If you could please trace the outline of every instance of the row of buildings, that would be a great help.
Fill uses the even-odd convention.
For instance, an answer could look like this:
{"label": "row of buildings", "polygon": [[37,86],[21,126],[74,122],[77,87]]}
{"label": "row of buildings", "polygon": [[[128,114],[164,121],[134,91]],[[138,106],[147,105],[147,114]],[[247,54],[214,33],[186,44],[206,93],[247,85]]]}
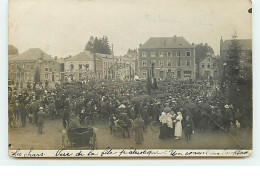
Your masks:
{"label": "row of buildings", "polygon": [[[143,44],[140,44],[138,51],[130,52],[122,57],[111,55],[98,53],[94,54],[88,51],[84,51],[74,56],[70,56],[66,58],[62,58],[52,57],[38,48],[32,48],[19,55],[9,57],[9,79],[11,83],[31,82],[35,80],[42,82],[46,81],[51,82],[87,80],[94,77],[98,79],[124,79],[128,80],[133,79],[136,74],[141,78],[146,78],[151,75],[159,80],[176,79],[186,80],[191,79],[196,79],[219,78],[223,75],[223,68],[226,64],[225,61],[231,40],[220,40],[220,56],[217,57],[211,54],[207,54],[202,60],[195,61],[196,55],[195,49],[196,45],[189,43],[185,38],[174,36],[172,37],[152,37]],[[240,49],[240,53],[241,57],[240,62],[242,70],[251,69],[252,65],[252,39],[239,39]]]}
{"label": "row of buildings", "polygon": [[52,57],[40,49],[38,48],[31,48],[19,55],[11,56],[9,58],[9,64],[8,71],[9,75],[9,80],[11,84],[31,82],[35,81],[40,82],[54,82],[52,83],[63,81],[80,81],[87,80],[94,77],[98,79],[132,79],[136,73],[137,55],[127,54],[124,56],[117,56],[105,54],[100,54],[98,53],[94,54],[88,51],[84,51],[74,56],[70,56],[66,58],[62,58]]}

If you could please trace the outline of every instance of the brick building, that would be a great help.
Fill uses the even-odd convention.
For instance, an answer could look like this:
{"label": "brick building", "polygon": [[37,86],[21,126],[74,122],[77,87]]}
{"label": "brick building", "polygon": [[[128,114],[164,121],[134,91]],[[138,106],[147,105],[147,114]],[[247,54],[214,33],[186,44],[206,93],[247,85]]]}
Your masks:
{"label": "brick building", "polygon": [[195,48],[194,44],[190,44],[190,43],[182,37],[173,36],[175,37],[152,37],[139,47],[139,66],[138,64],[139,72],[139,76],[145,78],[148,76],[148,72],[151,76],[152,72],[152,63],[154,66],[154,77],[160,80],[165,80],[166,78],[175,79],[173,78],[184,80],[191,79],[195,79],[196,66],[195,61]]}

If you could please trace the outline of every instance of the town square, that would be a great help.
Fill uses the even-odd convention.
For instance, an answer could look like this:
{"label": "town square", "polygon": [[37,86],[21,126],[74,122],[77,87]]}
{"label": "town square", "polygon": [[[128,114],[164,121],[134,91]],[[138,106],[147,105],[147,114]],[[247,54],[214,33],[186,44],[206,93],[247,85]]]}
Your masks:
{"label": "town square", "polygon": [[[10,16],[10,40],[8,48],[8,113],[9,149],[14,150],[18,148],[24,150],[55,150],[64,149],[68,150],[85,149],[97,150],[106,149],[241,149],[252,150],[252,131],[253,125],[252,112],[252,46],[251,27],[241,25],[236,21],[229,26],[219,20],[215,14],[218,8],[218,4],[209,11],[205,8],[202,20],[209,23],[201,24],[195,17],[191,20],[183,15],[183,20],[192,21],[196,26],[191,26],[179,21],[177,12],[174,13],[160,10],[167,4],[160,3],[158,13],[154,4],[146,11],[140,10],[136,4],[126,3],[108,12],[109,22],[116,20],[126,26],[119,17],[114,16],[113,12],[121,12],[123,16],[129,17],[130,22],[136,22],[135,26],[117,28],[104,20],[105,18],[99,10],[100,16],[93,10],[96,5],[89,2],[82,2],[82,6],[73,3],[69,6],[65,3],[61,5],[57,2],[61,7],[58,11],[64,11],[69,7],[76,11],[71,14],[79,15],[75,7],[86,14],[84,21],[80,18],[75,20],[78,24],[71,21],[69,16],[62,21],[72,23],[63,25],[58,14],[53,13],[51,7],[50,14],[51,19],[43,17],[40,23],[37,18],[29,16],[26,25],[31,20],[44,30],[46,24],[46,32],[25,28],[26,32],[39,33],[37,40],[16,37],[15,31],[20,29],[15,20],[19,13]],[[64,43],[68,39],[68,33],[60,37],[61,32],[73,32],[69,37],[76,37],[77,41]],[[82,29],[75,27],[85,25],[86,35],[80,46],[75,46],[83,37]],[[39,9],[38,15],[46,11],[47,3],[42,3]],[[243,17],[244,22],[251,18],[247,8],[242,8],[238,5],[238,9],[247,12],[248,17]],[[126,12],[133,13],[129,16],[118,10],[125,7]],[[15,10],[17,6],[10,4],[11,10]],[[55,26],[62,24],[62,31]],[[94,26],[98,31],[90,31]],[[102,1],[102,5],[111,6]],[[35,13],[33,8],[28,12]],[[60,32],[52,36],[58,29]],[[231,22],[232,17],[226,21]],[[205,18],[205,13],[210,18]]]}

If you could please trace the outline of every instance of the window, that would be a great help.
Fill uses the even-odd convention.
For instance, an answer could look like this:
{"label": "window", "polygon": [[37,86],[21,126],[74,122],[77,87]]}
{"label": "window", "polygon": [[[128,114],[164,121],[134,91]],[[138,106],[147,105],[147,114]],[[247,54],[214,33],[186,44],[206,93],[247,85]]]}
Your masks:
{"label": "window", "polygon": [[216,79],[217,75],[217,71],[214,71],[214,76]]}
{"label": "window", "polygon": [[34,69],[34,65],[31,65],[31,69]]}
{"label": "window", "polygon": [[62,63],[61,65],[60,63],[60,68],[61,72],[64,72],[64,63]]}
{"label": "window", "polygon": [[172,52],[168,51],[167,54],[168,57],[171,57],[172,56]]}
{"label": "window", "polygon": [[147,74],[146,70],[145,72],[144,70],[142,74],[145,79],[147,75]]}
{"label": "window", "polygon": [[177,52],[177,56],[180,57],[181,56],[181,52]]}
{"label": "window", "polygon": [[211,60],[211,58],[207,58],[207,61],[210,62]]}
{"label": "window", "polygon": [[79,64],[79,68],[81,71],[82,67],[82,64]]}
{"label": "window", "polygon": [[160,61],[159,64],[160,67],[163,67],[164,66],[163,61]]}
{"label": "window", "polygon": [[30,65],[28,63],[26,67],[28,70],[30,67]]}
{"label": "window", "polygon": [[177,66],[181,66],[181,61],[180,58],[177,62]]}
{"label": "window", "polygon": [[142,52],[142,57],[147,57],[147,53],[146,52]]}
{"label": "window", "polygon": [[159,52],[159,57],[163,57],[164,53],[163,55],[163,52]]}
{"label": "window", "polygon": [[204,76],[205,78],[209,78],[210,76],[210,72],[209,71],[205,71]]}
{"label": "window", "polygon": [[70,66],[70,69],[74,69],[74,65],[72,63]]}
{"label": "window", "polygon": [[48,80],[48,74],[45,74],[45,80]]}
{"label": "window", "polygon": [[216,68],[216,63],[213,63],[213,68]]}
{"label": "window", "polygon": [[181,71],[177,71],[177,78],[180,79],[181,77]]}
{"label": "window", "polygon": [[81,73],[79,73],[79,80],[81,80],[83,76],[83,74]]}
{"label": "window", "polygon": [[48,68],[45,68],[45,71],[48,72]]}
{"label": "window", "polygon": [[155,52],[151,52],[151,57],[155,57]]}
{"label": "window", "polygon": [[191,56],[191,52],[189,51],[187,51],[186,54],[187,57],[190,57]]}
{"label": "window", "polygon": [[204,63],[203,65],[202,63],[202,69],[206,68],[205,67]]}
{"label": "window", "polygon": [[207,68],[209,69],[210,68],[210,64],[207,64]]}
{"label": "window", "polygon": [[155,64],[153,65],[155,66],[156,65],[155,62],[155,60],[151,60],[151,65]]}
{"label": "window", "polygon": [[172,65],[170,58],[167,62],[167,64],[170,68]]}
{"label": "window", "polygon": [[85,66],[87,70],[89,68],[89,64],[87,64]]}
{"label": "window", "polygon": [[191,60],[189,59],[188,58],[186,64],[189,68],[191,65]]}
{"label": "window", "polygon": [[144,60],[143,59],[142,64],[143,67],[147,66],[147,64],[146,60]]}

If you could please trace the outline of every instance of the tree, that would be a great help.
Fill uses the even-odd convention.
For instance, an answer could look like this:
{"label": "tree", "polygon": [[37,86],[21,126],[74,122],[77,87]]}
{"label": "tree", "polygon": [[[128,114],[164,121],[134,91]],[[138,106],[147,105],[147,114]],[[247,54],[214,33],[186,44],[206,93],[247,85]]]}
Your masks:
{"label": "tree", "polygon": [[133,49],[133,50],[129,48],[127,52],[127,54],[137,54],[137,50],[135,49]]}
{"label": "tree", "polygon": [[196,45],[195,49],[195,53],[196,57],[195,58],[196,62],[201,60],[202,59],[207,56],[207,52],[208,53],[214,54],[214,51],[212,47],[210,47],[206,42],[205,44],[201,43],[201,44]]}
{"label": "tree", "polygon": [[34,80],[35,82],[39,83],[40,81],[40,73],[39,66],[37,66],[35,71]]}
{"label": "tree", "polygon": [[237,40],[235,35],[234,35],[230,43],[229,48],[227,52],[226,60],[225,61],[227,65],[226,66],[226,73],[228,76],[229,81],[234,82],[232,81],[236,81],[238,74],[239,76],[240,67],[240,63],[239,65],[240,60],[240,56],[241,48],[238,40]]}
{"label": "tree", "polygon": [[18,50],[15,46],[11,45],[8,45],[8,55],[15,55],[19,54]]}
{"label": "tree", "polygon": [[94,53],[111,54],[111,50],[108,39],[106,36],[104,36],[101,38],[95,37],[91,36],[88,42],[85,47],[85,50],[89,51],[93,53]]}

